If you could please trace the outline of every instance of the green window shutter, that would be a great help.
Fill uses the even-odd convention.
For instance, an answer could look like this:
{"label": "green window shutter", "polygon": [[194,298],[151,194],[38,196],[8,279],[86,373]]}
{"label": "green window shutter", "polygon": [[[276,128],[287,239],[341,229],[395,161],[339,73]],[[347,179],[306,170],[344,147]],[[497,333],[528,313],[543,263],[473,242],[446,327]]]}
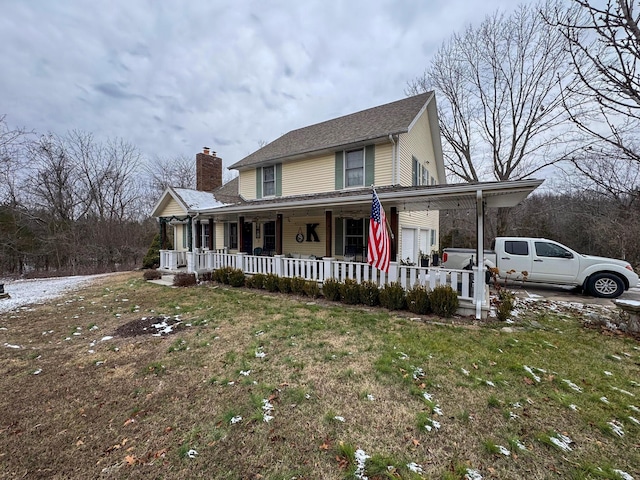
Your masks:
{"label": "green window shutter", "polygon": [[187,239],[188,237],[188,249],[190,252],[194,250],[193,249],[192,242],[193,244],[192,235],[192,219],[193,218],[189,217],[188,222]]}
{"label": "green window shutter", "polygon": [[365,187],[369,187],[375,183],[375,145],[369,145],[365,147]]}
{"label": "green window shutter", "polygon": [[262,169],[263,168],[260,167],[256,168],[256,198],[261,200],[262,196]]}
{"label": "green window shutter", "polygon": [[230,246],[229,235],[229,224],[230,223],[226,222],[224,224],[224,238],[223,245],[224,247],[228,247]]}
{"label": "green window shutter", "polygon": [[282,165],[283,164],[279,163],[275,165],[275,183],[276,181],[275,190],[275,195],[278,196],[282,196]]}
{"label": "green window shutter", "polygon": [[342,256],[344,252],[343,241],[343,230],[344,222],[342,218],[336,218],[335,221],[335,255],[339,255]]}
{"label": "green window shutter", "polygon": [[217,246],[216,245],[216,234],[215,236],[216,230],[216,223],[211,220],[210,221],[209,223],[210,227],[209,226],[210,233],[210,239],[211,237],[210,243],[212,247],[213,250],[215,250]]}
{"label": "green window shutter", "polygon": [[344,158],[344,152],[340,151],[335,153],[335,189],[340,190],[344,188],[344,164],[343,166]]}
{"label": "green window shutter", "polygon": [[412,186],[417,186],[418,184],[418,162],[416,158],[412,156]]}

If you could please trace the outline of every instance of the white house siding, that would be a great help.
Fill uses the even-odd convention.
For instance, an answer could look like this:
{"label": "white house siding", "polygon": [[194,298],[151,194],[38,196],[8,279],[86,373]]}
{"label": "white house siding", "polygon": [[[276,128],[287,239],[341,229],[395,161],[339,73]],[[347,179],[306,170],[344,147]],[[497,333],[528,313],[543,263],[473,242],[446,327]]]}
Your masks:
{"label": "white house siding", "polygon": [[414,124],[409,132],[400,135],[399,143],[400,159],[401,164],[400,181],[402,186],[412,186],[412,157],[415,156],[422,164],[426,166],[429,173],[430,178],[437,177],[435,157],[426,109]]}
{"label": "white house siding", "polygon": [[216,222],[214,225],[215,236],[214,241],[214,249],[221,249],[225,247],[224,228],[224,223],[220,222]]}
{"label": "white house siding", "polygon": [[309,194],[327,192],[335,190],[335,154],[324,155],[313,158],[284,163],[282,169],[282,196]]}
{"label": "white house siding", "polygon": [[251,170],[245,170],[239,172],[239,193],[243,198],[248,200],[256,198],[256,173],[255,168]]}
{"label": "white house siding", "polygon": [[[283,254],[298,254],[305,256],[314,255],[319,258],[325,256],[326,235],[325,216],[311,217],[289,217],[285,214],[283,220]],[[315,223],[319,224],[315,230],[319,238],[319,242],[308,242],[306,236],[307,230],[306,223],[312,224]],[[305,237],[304,241],[299,244],[296,240],[296,236],[300,231]]]}
{"label": "white house siding", "polygon": [[178,203],[176,200],[169,196],[169,200],[164,207],[164,208],[158,216],[161,217],[169,217],[176,216],[180,217],[186,215],[186,213]]}
{"label": "white house siding", "polygon": [[375,185],[392,185],[392,153],[393,151],[392,146],[389,142],[388,144],[380,144],[375,146]]}

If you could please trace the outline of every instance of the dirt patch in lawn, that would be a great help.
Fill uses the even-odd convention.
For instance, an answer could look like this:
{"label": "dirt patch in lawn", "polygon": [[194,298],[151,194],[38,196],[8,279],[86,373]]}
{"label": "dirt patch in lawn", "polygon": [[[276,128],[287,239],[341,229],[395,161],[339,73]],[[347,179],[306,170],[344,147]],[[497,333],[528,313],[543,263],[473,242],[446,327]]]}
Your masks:
{"label": "dirt patch in lawn", "polygon": [[184,329],[184,325],[177,315],[173,317],[167,316],[154,316],[152,317],[145,317],[129,322],[118,327],[114,333],[116,336],[125,337],[133,337],[146,335],[157,336],[167,336],[175,333],[180,330]]}

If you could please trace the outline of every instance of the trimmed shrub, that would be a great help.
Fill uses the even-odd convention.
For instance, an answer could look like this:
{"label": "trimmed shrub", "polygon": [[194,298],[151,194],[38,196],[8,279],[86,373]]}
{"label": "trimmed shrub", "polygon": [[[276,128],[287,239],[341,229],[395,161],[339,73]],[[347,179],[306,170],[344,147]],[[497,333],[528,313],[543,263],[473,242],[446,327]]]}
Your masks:
{"label": "trimmed shrub", "polygon": [[457,292],[447,285],[441,285],[436,287],[430,292],[429,297],[431,308],[434,314],[445,317],[451,317],[456,313],[459,303]]}
{"label": "trimmed shrub", "polygon": [[498,291],[497,298],[493,300],[496,308],[496,316],[499,321],[505,321],[509,319],[514,306],[515,300],[515,296],[512,292],[503,288]]}
{"label": "trimmed shrub", "polygon": [[380,293],[380,303],[382,306],[391,310],[400,310],[405,308],[406,304],[406,299],[405,292],[401,285],[397,282],[393,282],[390,284],[385,284]]}
{"label": "trimmed shrub", "polygon": [[245,285],[250,288],[260,289],[264,288],[265,276],[265,274],[258,273],[251,276],[247,277],[245,281]]}
{"label": "trimmed shrub", "polygon": [[365,281],[360,284],[360,302],[368,306],[378,306],[380,303],[380,290],[377,285],[377,284],[371,281]]}
{"label": "trimmed shrub", "polygon": [[213,280],[217,281],[218,283],[229,284],[229,276],[233,270],[233,268],[229,266],[225,266],[227,267],[222,267],[215,270],[212,275]]}
{"label": "trimmed shrub", "polygon": [[149,280],[157,280],[162,278],[162,273],[154,269],[152,270],[146,270],[143,275],[144,279],[148,281]]}
{"label": "trimmed shrub", "polygon": [[244,286],[245,282],[245,277],[244,272],[240,269],[231,269],[228,275],[228,280],[229,284],[233,287],[240,287]]}
{"label": "trimmed shrub", "polygon": [[318,298],[320,295],[320,288],[317,282],[315,281],[306,281],[305,283],[304,290],[305,294],[310,297],[314,299]]}
{"label": "trimmed shrub", "polygon": [[267,291],[272,292],[278,292],[279,277],[274,274],[270,273],[265,275],[264,283],[264,287]]}
{"label": "trimmed shrub", "polygon": [[323,296],[328,300],[335,301],[340,301],[340,283],[334,278],[330,278],[323,281],[322,292]]}
{"label": "trimmed shrub", "polygon": [[297,295],[303,295],[305,294],[305,290],[306,282],[304,278],[300,277],[295,277],[291,279],[291,292]]}
{"label": "trimmed shrub", "polygon": [[344,283],[340,284],[340,295],[343,303],[350,304],[358,304],[360,301],[360,287],[356,279],[346,278]]}
{"label": "trimmed shrub", "polygon": [[173,284],[174,286],[183,287],[192,286],[196,285],[196,277],[194,273],[179,273],[174,276]]}
{"label": "trimmed shrub", "polygon": [[280,277],[278,280],[278,290],[283,293],[287,294],[291,292],[292,288],[292,284],[291,280],[293,280],[289,277]]}
{"label": "trimmed shrub", "polygon": [[406,293],[407,309],[413,313],[420,314],[425,314],[430,313],[431,310],[429,296],[429,292],[425,286],[420,285],[416,285]]}

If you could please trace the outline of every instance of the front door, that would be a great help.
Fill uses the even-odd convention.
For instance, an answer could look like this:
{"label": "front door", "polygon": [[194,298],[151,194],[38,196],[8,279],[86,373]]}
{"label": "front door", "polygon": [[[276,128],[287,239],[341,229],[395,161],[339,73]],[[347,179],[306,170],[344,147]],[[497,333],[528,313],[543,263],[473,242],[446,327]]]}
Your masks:
{"label": "front door", "polygon": [[417,263],[416,246],[416,229],[410,228],[402,228],[402,243],[401,260],[411,263]]}
{"label": "front door", "polygon": [[243,224],[242,239],[242,251],[249,254],[253,254],[253,240],[252,242],[253,232],[252,223],[247,222]]}

